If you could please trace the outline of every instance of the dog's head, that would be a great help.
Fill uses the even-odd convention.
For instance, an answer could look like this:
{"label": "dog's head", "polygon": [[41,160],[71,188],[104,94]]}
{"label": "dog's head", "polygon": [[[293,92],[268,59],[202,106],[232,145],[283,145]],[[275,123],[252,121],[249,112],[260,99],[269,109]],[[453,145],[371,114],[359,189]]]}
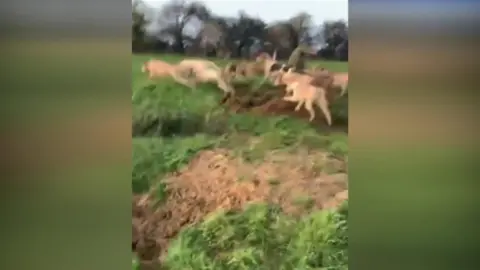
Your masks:
{"label": "dog's head", "polygon": [[270,58],[270,57],[267,53],[263,52],[261,53],[260,53],[255,57],[255,61],[257,62],[261,62],[265,60],[266,59]]}
{"label": "dog's head", "polygon": [[262,62],[268,60],[272,61],[276,61],[276,57],[277,53],[276,50],[273,54],[273,56],[271,56],[267,53],[266,52],[262,52],[257,55],[255,59],[256,62]]}
{"label": "dog's head", "polygon": [[274,80],[273,84],[278,86],[282,84],[282,78],[285,74],[289,74],[295,71],[295,67],[287,64],[279,64],[279,69],[273,73]]}
{"label": "dog's head", "polygon": [[234,78],[236,74],[238,67],[238,65],[234,63],[230,62],[221,70],[221,73],[224,78],[225,79],[229,81],[230,80]]}
{"label": "dog's head", "polygon": [[143,63],[142,68],[141,66],[141,70],[143,73],[149,71],[149,67],[151,62],[153,59],[151,59]]}
{"label": "dog's head", "polygon": [[284,64],[279,64],[277,63],[278,66],[275,67],[278,68],[278,69],[272,72],[271,73],[274,80],[273,79],[273,84],[277,86],[282,84],[282,78],[284,74],[288,71],[288,65]]}
{"label": "dog's head", "polygon": [[295,71],[295,67],[291,65],[285,64],[284,63],[281,67],[280,72],[283,73],[290,73],[294,71]]}
{"label": "dog's head", "polygon": [[235,73],[238,67],[238,65],[234,63],[230,63],[227,67],[227,71],[230,73]]}
{"label": "dog's head", "polygon": [[280,71],[282,69],[283,65],[279,63],[276,62],[274,63],[270,66],[269,72],[271,73]]}

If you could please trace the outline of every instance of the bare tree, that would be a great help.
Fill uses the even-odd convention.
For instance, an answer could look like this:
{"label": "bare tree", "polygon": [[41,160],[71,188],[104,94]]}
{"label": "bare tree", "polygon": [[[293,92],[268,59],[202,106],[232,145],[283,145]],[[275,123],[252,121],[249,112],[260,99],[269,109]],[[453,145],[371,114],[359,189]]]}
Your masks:
{"label": "bare tree", "polygon": [[159,13],[159,22],[160,30],[158,34],[162,39],[168,40],[173,43],[173,50],[180,53],[184,53],[184,30],[188,23],[195,18],[202,21],[209,18],[210,14],[209,10],[200,2],[191,2],[184,0],[172,0],[163,6]]}
{"label": "bare tree", "polygon": [[132,1],[132,50],[135,51],[144,50],[146,32],[145,28],[148,23],[147,18],[146,20],[145,15],[140,9],[143,2],[139,0]]}
{"label": "bare tree", "polygon": [[264,40],[265,34],[265,27],[266,25],[261,19],[252,17],[247,14],[243,11],[239,11],[239,17],[237,21],[230,30],[232,33],[232,37],[231,37],[236,45],[234,50],[236,56],[247,56],[250,52],[251,46],[260,40]]}
{"label": "bare tree", "polygon": [[306,12],[302,12],[298,14],[289,19],[288,21],[292,26],[293,30],[296,31],[296,34],[298,38],[298,43],[307,44],[311,44],[312,42],[312,38],[310,30],[312,29],[313,25],[312,16]]}
{"label": "bare tree", "polygon": [[252,45],[253,45],[264,39],[265,27],[265,23],[260,19],[251,17],[246,13],[241,11],[238,18],[212,17],[209,21],[204,24],[201,35],[202,46],[206,47],[210,47],[225,54],[231,53],[235,56],[245,56],[250,55]]}
{"label": "bare tree", "polygon": [[298,47],[299,41],[298,34],[293,27],[289,22],[278,22],[273,24],[267,28],[267,36],[266,41],[271,43],[277,51],[280,58],[284,58],[288,57],[294,48]]}
{"label": "bare tree", "polygon": [[214,48],[216,50],[225,43],[224,40],[224,31],[228,30],[221,25],[220,18],[211,19],[203,24],[203,27],[199,35],[200,37],[200,47],[204,50],[204,54],[206,54],[210,48]]}
{"label": "bare tree", "polygon": [[[287,59],[299,45],[306,45],[310,47],[314,45],[327,45],[320,54],[335,58],[348,58],[348,24],[343,21],[334,21],[326,22],[319,26],[313,25],[311,14],[304,12],[299,13],[292,17],[267,25],[262,19],[251,16],[242,11],[235,17],[226,17],[213,14],[200,2],[192,0],[169,0],[163,7],[157,10],[150,7],[145,8],[155,12],[154,24],[147,28],[147,37],[149,30],[155,33],[156,39],[152,42],[160,45],[151,47],[160,50],[167,48],[179,53],[197,54],[201,53],[223,57],[230,54],[234,57],[242,57],[249,56],[260,50],[270,53],[277,51],[278,58]],[[133,11],[132,38],[132,44],[140,44],[145,34],[145,25],[149,18],[143,10],[139,14]]]}
{"label": "bare tree", "polygon": [[345,21],[340,20],[338,21],[327,21],[323,23],[322,31],[323,35],[324,38],[327,43],[335,43],[335,45],[337,45],[344,41],[348,36],[348,26]]}
{"label": "bare tree", "polygon": [[322,36],[326,43],[326,47],[321,50],[320,55],[324,58],[332,58],[348,60],[348,26],[346,22],[341,20],[339,21],[327,21],[323,23],[322,28]]}

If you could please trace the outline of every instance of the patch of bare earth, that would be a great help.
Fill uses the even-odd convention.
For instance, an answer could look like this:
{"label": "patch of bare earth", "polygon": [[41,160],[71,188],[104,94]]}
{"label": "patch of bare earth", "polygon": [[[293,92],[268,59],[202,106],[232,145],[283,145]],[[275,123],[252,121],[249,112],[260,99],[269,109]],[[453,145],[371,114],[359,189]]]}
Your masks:
{"label": "patch of bare earth", "polygon": [[189,165],[170,176],[163,182],[167,184],[168,199],[156,209],[150,206],[152,202],[143,197],[134,197],[133,206],[133,236],[132,247],[143,261],[157,261],[166,250],[169,240],[175,236],[183,226],[199,222],[207,215],[219,209],[240,209],[248,203],[257,202],[271,202],[279,204],[286,213],[297,216],[315,209],[335,208],[348,197],[347,173],[328,174],[321,169],[326,168],[331,172],[345,171],[346,166],[345,162],[329,158],[327,153],[320,152],[310,153],[306,151],[300,154],[274,153],[267,154],[262,163],[255,165],[244,161],[227,150],[221,149],[202,151]]}

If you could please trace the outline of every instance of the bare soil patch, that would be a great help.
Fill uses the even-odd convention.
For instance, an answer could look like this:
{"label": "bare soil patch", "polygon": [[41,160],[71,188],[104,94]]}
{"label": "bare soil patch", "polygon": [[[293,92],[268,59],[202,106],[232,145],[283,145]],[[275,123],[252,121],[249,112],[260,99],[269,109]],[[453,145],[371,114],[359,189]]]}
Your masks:
{"label": "bare soil patch", "polygon": [[253,164],[245,162],[228,150],[220,149],[203,151],[187,166],[168,177],[164,182],[169,195],[167,200],[157,208],[152,207],[152,202],[142,197],[133,197],[133,216],[132,221],[133,231],[132,248],[143,262],[144,266],[158,260],[165,252],[169,242],[184,226],[197,223],[207,215],[220,209],[242,209],[246,204],[254,202],[271,202],[279,204],[286,213],[296,216],[301,215],[316,209],[335,208],[348,197],[347,188],[347,174],[343,173],[328,174],[318,168],[328,168],[329,172],[346,171],[346,162],[329,158],[327,153],[321,152],[293,154],[283,153],[269,153],[261,164]]}

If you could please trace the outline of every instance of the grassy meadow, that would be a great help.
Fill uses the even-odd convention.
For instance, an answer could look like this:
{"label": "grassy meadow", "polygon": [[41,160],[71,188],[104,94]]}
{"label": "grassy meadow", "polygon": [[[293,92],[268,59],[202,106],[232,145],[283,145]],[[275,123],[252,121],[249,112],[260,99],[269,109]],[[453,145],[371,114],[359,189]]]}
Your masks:
{"label": "grassy meadow", "polygon": [[[328,157],[346,163],[348,151],[347,134],[341,131],[323,131],[303,120],[287,116],[262,116],[245,113],[234,113],[219,104],[222,93],[215,85],[203,84],[195,92],[168,79],[150,83],[140,69],[142,63],[152,57],[173,62],[181,61],[182,57],[169,55],[132,55],[132,125],[133,161],[132,188],[134,195],[149,192],[155,196],[155,208],[169,207],[170,194],[168,190],[171,183],[163,179],[172,179],[177,174],[187,174],[189,163],[198,157],[199,153],[222,149],[252,168],[259,168],[268,160],[281,156],[289,160],[297,159],[301,162],[308,161],[316,162],[313,157],[321,153],[328,153]],[[289,215],[277,204],[266,199],[243,205],[242,210],[211,206],[217,210],[194,222],[185,221],[180,232],[170,239],[167,250],[162,251],[162,261],[155,269],[183,270],[188,269],[303,269],[348,269],[346,221],[348,211],[347,202],[338,210],[320,210],[311,206],[299,215]],[[318,177],[338,172],[319,163],[308,168],[308,175],[313,174]],[[333,71],[348,71],[348,64],[334,62],[314,63]],[[333,116],[345,113],[349,103],[345,101],[339,105],[334,103],[342,112],[336,113],[334,108]],[[133,268],[143,269],[141,259],[141,255],[134,255]],[[200,175],[188,174],[191,179],[208,177],[208,168]],[[221,181],[221,177],[211,174],[211,181]],[[271,187],[283,184],[271,180]],[[276,168],[288,167],[280,162]],[[295,195],[298,202],[302,195]],[[311,197],[302,201],[313,201]],[[217,61],[221,66],[223,61]]]}

